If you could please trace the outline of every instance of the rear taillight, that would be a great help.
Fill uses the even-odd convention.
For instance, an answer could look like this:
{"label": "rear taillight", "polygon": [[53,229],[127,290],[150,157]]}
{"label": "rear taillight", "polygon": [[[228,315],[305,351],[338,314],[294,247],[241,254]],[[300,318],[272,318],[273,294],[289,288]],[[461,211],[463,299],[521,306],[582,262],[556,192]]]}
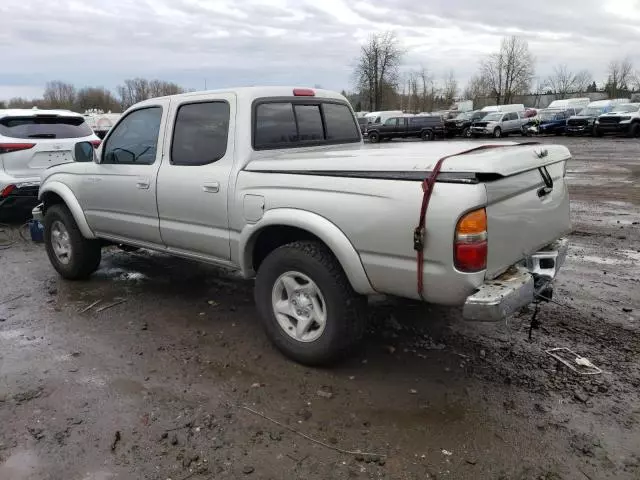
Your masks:
{"label": "rear taillight", "polygon": [[101,142],[101,140],[93,140],[89,142],[93,145],[93,147],[96,149],[100,146]]}
{"label": "rear taillight", "polygon": [[0,198],[5,198],[9,196],[16,188],[16,186],[12,184],[7,186],[1,191],[0,192]]}
{"label": "rear taillight", "polygon": [[487,221],[486,210],[483,208],[468,213],[459,220],[456,229],[454,245],[454,260],[455,266],[459,271],[466,272],[477,272],[486,269],[488,248],[487,239]]}
{"label": "rear taillight", "polygon": [[32,143],[0,143],[0,154],[30,149],[36,145]]}

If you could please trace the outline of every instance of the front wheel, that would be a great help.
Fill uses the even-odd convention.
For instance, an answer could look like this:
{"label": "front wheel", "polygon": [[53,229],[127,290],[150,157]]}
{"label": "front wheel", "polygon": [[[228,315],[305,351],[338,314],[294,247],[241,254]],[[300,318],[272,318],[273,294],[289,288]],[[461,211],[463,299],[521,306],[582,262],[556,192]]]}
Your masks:
{"label": "front wheel", "polygon": [[502,136],[502,131],[500,127],[496,127],[493,132],[493,137],[496,138],[501,138]]}
{"label": "front wheel", "polygon": [[101,246],[99,241],[84,238],[77,225],[71,213],[65,205],[57,204],[47,208],[44,220],[44,231],[45,249],[52,265],[63,278],[70,280],[84,279],[93,273],[99,266],[101,259]]}
{"label": "front wheel", "polygon": [[375,132],[370,132],[368,135],[369,142],[372,143],[378,143],[380,139],[379,134]]}
{"label": "front wheel", "polygon": [[636,123],[631,124],[628,136],[632,138],[635,138],[640,137],[640,123],[636,122]]}
{"label": "front wheel", "polygon": [[255,284],[255,300],[268,337],[280,351],[293,360],[306,365],[322,365],[336,361],[350,352],[363,335],[366,319],[366,300],[354,291],[336,258],[324,245],[318,242],[296,242],[278,248],[268,255],[259,268]]}
{"label": "front wheel", "polygon": [[462,137],[467,138],[471,138],[471,131],[469,127],[467,127],[463,129],[462,133]]}

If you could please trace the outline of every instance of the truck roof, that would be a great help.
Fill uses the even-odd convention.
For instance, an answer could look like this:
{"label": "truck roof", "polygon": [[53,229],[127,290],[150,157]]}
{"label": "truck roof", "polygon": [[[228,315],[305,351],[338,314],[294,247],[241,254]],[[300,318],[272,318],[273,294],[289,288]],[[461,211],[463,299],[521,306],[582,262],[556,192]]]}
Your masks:
{"label": "truck roof", "polygon": [[[191,92],[167,96],[158,98],[171,98],[182,99],[192,97],[196,97],[201,98],[207,94],[214,95],[222,93],[232,93],[243,99],[247,99],[251,101],[258,98],[269,97],[290,97],[295,96],[294,90],[314,92],[310,97],[342,100],[346,102],[346,98],[335,92],[328,90],[304,87],[286,86],[255,86],[253,87],[240,87]],[[154,99],[141,101],[138,105],[142,105],[148,103],[152,103]],[[301,97],[307,95],[297,95]]]}

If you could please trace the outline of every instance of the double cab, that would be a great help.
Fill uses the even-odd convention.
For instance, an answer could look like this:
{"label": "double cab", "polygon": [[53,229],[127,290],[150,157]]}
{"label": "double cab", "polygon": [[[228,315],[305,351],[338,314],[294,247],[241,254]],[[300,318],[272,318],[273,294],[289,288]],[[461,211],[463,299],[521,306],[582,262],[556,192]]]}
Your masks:
{"label": "double cab", "polygon": [[[359,126],[347,100],[339,94],[319,89],[280,87],[255,87],[191,93],[145,100],[125,112],[96,151],[90,142],[77,142],[73,162],[46,169],[38,195],[42,203],[33,213],[44,222],[45,248],[53,267],[66,279],[85,279],[100,267],[102,248],[109,244],[139,247],[236,270],[245,278],[255,279],[255,303],[267,336],[282,352],[299,362],[314,365],[332,362],[351,351],[365,331],[367,296],[385,294],[463,308],[465,319],[498,321],[542,297],[550,298],[553,280],[566,255],[567,244],[563,237],[570,229],[568,196],[564,173],[571,153],[564,146],[499,143],[470,151],[468,142],[430,143],[414,142],[373,148],[363,144]],[[420,212],[426,196],[422,182],[431,175],[439,167],[424,215]]]}

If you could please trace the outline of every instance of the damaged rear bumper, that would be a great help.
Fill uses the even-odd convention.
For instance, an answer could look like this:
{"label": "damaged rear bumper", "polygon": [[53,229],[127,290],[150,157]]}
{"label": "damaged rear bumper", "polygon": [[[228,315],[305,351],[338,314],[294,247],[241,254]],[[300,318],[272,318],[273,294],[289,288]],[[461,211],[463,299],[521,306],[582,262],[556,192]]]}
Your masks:
{"label": "damaged rear bumper", "polygon": [[568,249],[568,240],[564,238],[554,242],[543,249],[530,256],[520,264],[514,266],[495,279],[486,282],[472,295],[467,298],[463,308],[463,317],[468,320],[479,321],[499,321],[511,315],[526,306],[530,304],[540,296],[550,299],[553,289],[552,281],[563,264],[566,258]]}

